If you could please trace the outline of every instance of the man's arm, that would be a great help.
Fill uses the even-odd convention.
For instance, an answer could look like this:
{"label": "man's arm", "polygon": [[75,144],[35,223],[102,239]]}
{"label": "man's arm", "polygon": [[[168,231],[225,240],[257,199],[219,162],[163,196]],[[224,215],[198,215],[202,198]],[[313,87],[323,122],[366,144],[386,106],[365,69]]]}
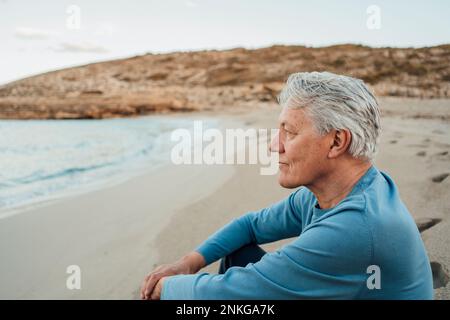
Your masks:
{"label": "man's arm", "polygon": [[302,232],[302,220],[299,203],[300,193],[306,190],[299,189],[287,198],[269,207],[256,212],[250,212],[232,221],[211,236],[195,250],[204,257],[207,265],[229,254],[243,246],[249,243],[253,243],[262,244],[297,236]]}
{"label": "man's arm", "polygon": [[367,225],[363,219],[360,211],[352,211],[339,214],[320,222],[309,228],[294,241],[278,251],[266,254],[259,262],[249,264],[245,267],[236,267],[230,268],[223,274],[212,274],[204,273],[193,275],[166,277],[162,286],[161,299],[168,299],[284,299],[355,299],[364,288],[367,278],[366,269],[371,263],[371,248],[372,244]]}
{"label": "man's arm", "polygon": [[251,212],[233,221],[214,234],[195,250],[175,263],[161,266],[156,269],[145,278],[141,291],[141,298],[146,299],[153,298],[158,299],[161,293],[162,284],[166,281],[167,277],[182,274],[194,274],[207,265],[228,254],[248,243],[252,242],[260,244],[266,243],[299,235],[302,230],[302,220],[298,203],[300,203],[299,194],[302,190],[298,190],[285,199],[268,208],[255,212]]}

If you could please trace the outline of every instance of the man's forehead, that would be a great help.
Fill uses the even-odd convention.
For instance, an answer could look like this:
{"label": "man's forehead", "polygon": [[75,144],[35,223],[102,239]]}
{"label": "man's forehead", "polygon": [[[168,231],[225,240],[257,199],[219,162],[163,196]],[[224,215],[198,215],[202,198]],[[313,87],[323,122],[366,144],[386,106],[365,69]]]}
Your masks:
{"label": "man's forehead", "polygon": [[305,121],[305,113],[303,109],[296,109],[284,107],[281,112],[278,118],[278,119],[279,124],[285,124],[293,126],[298,127]]}

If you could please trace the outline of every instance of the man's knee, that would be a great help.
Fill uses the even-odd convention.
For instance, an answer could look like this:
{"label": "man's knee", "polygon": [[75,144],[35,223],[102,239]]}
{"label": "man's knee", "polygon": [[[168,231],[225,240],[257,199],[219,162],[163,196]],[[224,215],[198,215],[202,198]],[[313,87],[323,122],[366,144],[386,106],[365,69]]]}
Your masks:
{"label": "man's knee", "polygon": [[219,273],[224,273],[228,268],[236,266],[239,267],[245,267],[249,263],[254,263],[260,260],[265,253],[266,253],[261,247],[254,243],[249,243],[238,249],[221,259],[220,264]]}

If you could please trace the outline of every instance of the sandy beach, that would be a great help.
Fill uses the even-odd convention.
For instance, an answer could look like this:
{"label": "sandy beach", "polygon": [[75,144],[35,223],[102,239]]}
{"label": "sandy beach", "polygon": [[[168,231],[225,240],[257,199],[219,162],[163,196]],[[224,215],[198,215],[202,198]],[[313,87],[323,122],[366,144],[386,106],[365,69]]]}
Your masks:
{"label": "sandy beach", "polygon": [[[293,191],[281,188],[277,183],[277,176],[260,176],[258,165],[168,165],[158,170],[129,180],[119,185],[50,203],[0,219],[0,299],[136,299],[141,282],[146,274],[159,264],[172,262],[193,249],[212,233],[232,219],[252,210],[260,209],[286,196]],[[450,285],[448,281],[450,266],[450,252],[447,246],[450,235],[450,148],[450,100],[426,100],[399,98],[381,98],[380,102],[383,115],[383,131],[376,166],[390,175],[398,185],[403,200],[418,223],[428,227],[422,234],[436,274],[436,299],[450,299]],[[230,125],[242,123],[249,128],[275,128],[279,110],[275,105],[271,107],[235,108],[230,112],[200,113],[216,117]],[[66,285],[68,265],[78,265],[81,269],[81,290],[67,290]],[[290,239],[263,246],[268,250],[274,250]],[[217,262],[205,268],[209,272],[217,272]],[[196,113],[188,116],[195,120]]]}

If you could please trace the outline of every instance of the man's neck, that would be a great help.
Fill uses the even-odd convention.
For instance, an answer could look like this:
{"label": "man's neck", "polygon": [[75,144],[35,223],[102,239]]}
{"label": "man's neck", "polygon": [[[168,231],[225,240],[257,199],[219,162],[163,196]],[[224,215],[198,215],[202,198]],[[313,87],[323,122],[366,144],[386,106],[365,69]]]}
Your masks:
{"label": "man's neck", "polygon": [[341,165],[322,177],[313,185],[307,186],[314,194],[318,201],[320,208],[327,209],[334,207],[349,194],[360,178],[365,174],[372,164],[369,162],[360,162],[360,163],[348,165]]}

